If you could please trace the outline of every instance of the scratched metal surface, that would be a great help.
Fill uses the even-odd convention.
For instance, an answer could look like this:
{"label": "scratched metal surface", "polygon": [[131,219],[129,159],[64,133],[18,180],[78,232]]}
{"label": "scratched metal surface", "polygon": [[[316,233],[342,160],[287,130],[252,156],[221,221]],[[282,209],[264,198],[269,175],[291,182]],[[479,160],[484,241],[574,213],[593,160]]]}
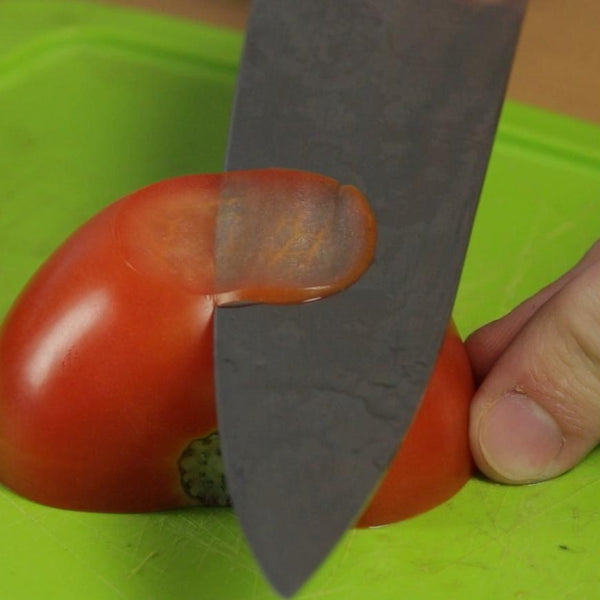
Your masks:
{"label": "scratched metal surface", "polygon": [[[193,170],[220,170],[239,43],[239,36],[100,6],[20,0],[0,3],[0,315],[5,310],[32,271],[69,230],[107,202],[151,180]],[[596,453],[570,474],[546,484],[513,489],[474,479],[448,504],[410,521],[374,530],[349,532],[331,558],[297,598],[338,600],[397,599],[401,595],[416,599],[459,598],[597,598],[600,524],[600,456]],[[268,600],[274,598],[250,557],[233,514],[228,510],[187,510],[144,515],[100,515],[61,511],[33,504],[0,487],[0,598],[62,600]],[[592,127],[511,104],[505,111],[480,207],[454,314],[463,333],[498,315],[568,267],[597,236],[600,217],[600,130]]]}

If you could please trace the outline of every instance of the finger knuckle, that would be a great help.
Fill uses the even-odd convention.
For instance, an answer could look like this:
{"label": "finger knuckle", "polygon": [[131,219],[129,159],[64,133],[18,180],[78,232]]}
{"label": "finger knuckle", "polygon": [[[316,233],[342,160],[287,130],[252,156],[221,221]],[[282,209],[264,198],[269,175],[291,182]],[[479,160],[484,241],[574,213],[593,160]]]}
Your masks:
{"label": "finger knuckle", "polygon": [[553,312],[552,325],[548,342],[552,347],[552,359],[549,370],[546,374],[552,383],[555,404],[554,408],[564,427],[579,435],[585,432],[600,433],[600,290],[580,279],[565,287],[557,296],[552,308]]}

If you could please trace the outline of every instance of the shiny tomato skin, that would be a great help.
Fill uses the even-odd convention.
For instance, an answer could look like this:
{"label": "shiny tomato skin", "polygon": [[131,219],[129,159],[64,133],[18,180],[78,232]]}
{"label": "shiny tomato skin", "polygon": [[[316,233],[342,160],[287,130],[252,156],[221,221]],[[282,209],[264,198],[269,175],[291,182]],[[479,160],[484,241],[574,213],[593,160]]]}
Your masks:
{"label": "shiny tomato skin", "polygon": [[385,476],[357,524],[358,527],[371,527],[399,521],[422,513],[442,503],[459,491],[471,476],[474,468],[469,446],[468,431],[469,408],[474,392],[474,385],[471,366],[463,344],[454,326],[451,322],[448,327],[430,380],[412,423]]}
{"label": "shiny tomato skin", "polygon": [[[188,442],[216,428],[212,369],[212,299],[166,280],[163,273],[137,272],[123,259],[121,246],[114,239],[120,209],[147,198],[140,192],[105,209],[68,239],[39,270],[7,316],[0,337],[0,478],[7,486],[24,496],[46,504],[66,508],[105,511],[146,511],[188,504],[179,484],[176,461]],[[167,188],[170,195],[184,195],[198,183],[192,178],[182,178]]]}

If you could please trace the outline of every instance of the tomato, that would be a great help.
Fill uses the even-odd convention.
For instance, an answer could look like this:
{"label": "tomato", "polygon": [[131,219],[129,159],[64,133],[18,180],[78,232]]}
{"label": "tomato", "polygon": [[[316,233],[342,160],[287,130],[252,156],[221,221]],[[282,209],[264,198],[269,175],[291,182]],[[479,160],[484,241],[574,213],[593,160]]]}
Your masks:
{"label": "tomato", "polygon": [[384,478],[358,522],[359,527],[375,526],[402,520],[419,514],[440,504],[458,492],[469,479],[473,471],[473,463],[470,452],[468,434],[469,406],[474,393],[474,386],[471,366],[463,344],[451,322],[447,330],[427,388],[411,424]]}
{"label": "tomato", "polygon": [[[122,206],[118,203],[106,209],[72,236],[36,274],[7,316],[0,337],[0,480],[23,496],[57,507],[103,511],[138,511],[180,505],[188,500],[178,484],[177,463],[187,440],[205,436],[215,428],[216,415],[213,401],[211,321],[214,307],[210,295],[192,295],[184,285],[172,285],[159,268],[155,277],[131,268],[117,239]],[[164,191],[177,194],[178,184],[169,184]],[[206,281],[207,293],[213,284]]]}
{"label": "tomato", "polygon": [[[358,279],[373,259],[376,226],[365,200],[356,189],[318,175],[288,170],[270,170],[181,177],[154,184],[111,204],[72,235],[38,271],[12,307],[0,331],[0,481],[25,497],[57,507],[94,511],[139,512],[194,505],[229,505],[229,500],[222,472],[214,400],[212,322],[215,305],[254,302],[288,303],[312,300],[340,291]],[[416,492],[420,508],[443,499],[458,488],[471,464],[463,449],[468,385],[462,345],[453,332],[447,338],[423,404],[397,457],[361,525],[397,518],[389,494],[396,495],[397,505],[407,507]],[[427,478],[414,471],[414,461],[403,459],[409,474],[394,467],[413,439],[422,456],[440,452],[454,456],[455,462],[419,462],[431,472]],[[433,437],[446,440],[442,447],[432,447],[429,428],[438,409],[443,410]],[[388,493],[383,489],[392,479],[397,483]],[[451,463],[451,473],[441,473]]]}

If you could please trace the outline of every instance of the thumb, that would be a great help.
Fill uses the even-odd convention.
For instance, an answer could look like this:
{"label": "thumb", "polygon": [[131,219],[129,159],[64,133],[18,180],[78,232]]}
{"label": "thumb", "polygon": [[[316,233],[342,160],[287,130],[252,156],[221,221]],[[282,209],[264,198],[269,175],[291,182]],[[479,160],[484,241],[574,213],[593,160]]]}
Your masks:
{"label": "thumb", "polygon": [[[473,455],[480,469],[493,480],[509,483],[527,483],[554,477],[570,469],[596,446],[600,438],[600,261],[594,261],[580,270],[534,311],[491,366],[475,396],[471,410],[470,438]],[[481,339],[487,333],[483,330],[467,340],[467,348],[471,354],[490,344]]]}

